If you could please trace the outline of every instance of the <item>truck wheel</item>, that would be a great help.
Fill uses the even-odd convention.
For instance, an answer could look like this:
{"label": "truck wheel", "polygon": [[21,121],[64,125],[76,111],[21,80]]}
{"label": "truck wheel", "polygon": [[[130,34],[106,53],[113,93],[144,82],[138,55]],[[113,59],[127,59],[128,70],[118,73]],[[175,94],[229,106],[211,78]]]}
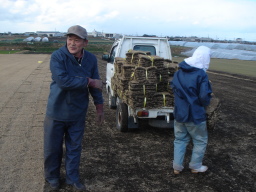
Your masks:
{"label": "truck wheel", "polygon": [[110,90],[108,93],[108,100],[109,108],[112,109],[116,109],[116,97],[112,96]]}
{"label": "truck wheel", "polygon": [[119,102],[117,107],[116,114],[116,121],[117,129],[122,132],[124,132],[128,131],[128,107],[125,103]]}

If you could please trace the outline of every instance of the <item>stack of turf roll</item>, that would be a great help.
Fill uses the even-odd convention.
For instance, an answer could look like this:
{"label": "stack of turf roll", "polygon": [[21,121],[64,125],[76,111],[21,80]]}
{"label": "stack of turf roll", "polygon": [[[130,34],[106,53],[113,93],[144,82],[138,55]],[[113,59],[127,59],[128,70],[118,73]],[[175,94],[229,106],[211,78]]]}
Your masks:
{"label": "stack of turf roll", "polygon": [[137,65],[139,60],[139,55],[150,55],[150,52],[138,51],[133,50],[129,50],[126,54],[126,60],[128,64],[133,64]]}
{"label": "stack of turf roll", "polygon": [[116,57],[115,60],[114,66],[115,64],[114,68],[115,68],[117,73],[121,73],[122,68],[121,68],[123,64],[123,63],[125,60],[125,59],[120,57]]}
{"label": "stack of turf roll", "polygon": [[[164,58],[150,55],[150,52],[147,52],[130,50],[126,54],[126,59],[117,57],[114,64],[115,70],[114,76],[111,78],[112,87],[116,95],[125,103],[133,108],[149,108],[173,107],[173,100],[174,100],[172,91],[169,85],[169,82],[172,77],[174,72],[178,69],[177,64],[173,64],[171,60],[166,61]],[[172,63],[172,67],[171,65],[166,66],[166,63]],[[172,71],[171,76],[169,71]]]}
{"label": "stack of turf roll", "polygon": [[127,93],[128,97],[128,102],[127,104],[131,106],[133,108],[142,108],[149,107],[147,104],[147,103],[152,101],[153,98],[152,97],[156,91],[153,83],[145,82],[141,83],[135,80],[133,80],[129,82],[129,89]]}
{"label": "stack of turf roll", "polygon": [[172,60],[166,59],[165,58],[164,63],[165,69],[166,67],[169,75],[169,76],[173,76],[174,74],[178,69],[178,62],[172,62]]}
{"label": "stack of turf roll", "polygon": [[153,96],[153,98],[151,104],[153,108],[158,108],[170,106],[173,106],[174,103],[173,94],[172,94],[168,92],[156,92]]}
{"label": "stack of turf roll", "polygon": [[150,67],[136,67],[134,71],[134,79],[138,82],[142,82],[140,83],[147,82],[156,83],[157,79],[156,72],[157,72],[157,68],[154,66]]}

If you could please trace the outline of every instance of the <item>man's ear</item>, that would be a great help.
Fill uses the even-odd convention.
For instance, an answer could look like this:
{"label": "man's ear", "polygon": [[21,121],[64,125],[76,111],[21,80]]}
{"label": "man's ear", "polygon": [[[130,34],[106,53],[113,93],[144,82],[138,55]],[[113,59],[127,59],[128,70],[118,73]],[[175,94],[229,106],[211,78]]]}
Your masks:
{"label": "man's ear", "polygon": [[84,41],[84,45],[87,46],[88,44],[88,40],[86,38]]}

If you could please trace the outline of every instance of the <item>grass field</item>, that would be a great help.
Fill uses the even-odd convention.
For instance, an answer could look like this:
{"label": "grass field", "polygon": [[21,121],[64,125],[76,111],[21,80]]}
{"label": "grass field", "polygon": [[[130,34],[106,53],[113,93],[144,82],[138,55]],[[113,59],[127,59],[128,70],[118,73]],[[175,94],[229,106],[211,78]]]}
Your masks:
{"label": "grass field", "polygon": [[19,50],[0,50],[0,54],[11,54],[19,52]]}
{"label": "grass field", "polygon": [[[9,36],[5,37],[5,38],[0,36],[0,54],[10,54],[15,53],[20,51],[27,54],[50,54],[54,51],[66,44],[66,37],[59,38],[57,37],[49,37],[49,42],[25,42],[22,40],[26,37],[22,36],[15,37]],[[100,52],[108,52],[113,44],[113,40],[106,39],[96,38],[91,37],[89,40],[89,44],[86,48],[88,51],[97,53]],[[58,42],[53,42],[56,41]]]}
{"label": "grass field", "polygon": [[[64,45],[65,45],[65,37],[61,38],[57,38],[54,40],[58,40],[58,43],[53,43],[54,38],[50,38],[50,42],[45,43],[39,42],[35,42],[32,44],[28,44],[22,41],[22,37],[13,37],[13,39],[8,39],[2,40],[5,38],[0,38],[0,54],[10,54],[15,53],[21,51],[26,51],[23,53],[44,53],[51,54],[55,50]],[[213,70],[217,71],[226,72],[234,74],[239,74],[247,76],[256,77],[256,61],[231,60],[227,59],[211,59],[210,67],[209,70]],[[113,40],[109,40],[98,38],[90,38],[89,43],[85,50],[87,50],[94,53],[98,53],[109,52],[111,47],[113,43]],[[185,58],[179,54],[190,48],[183,47],[177,46],[171,46],[172,53],[173,57],[173,61],[181,62]]]}
{"label": "grass field", "polygon": [[[240,60],[222,59],[211,59],[210,67],[209,70],[213,70],[217,71],[226,72],[234,74],[238,74],[252,77],[256,77],[256,61],[248,61]],[[174,57],[173,60],[174,61],[180,62],[184,60],[187,57]]]}

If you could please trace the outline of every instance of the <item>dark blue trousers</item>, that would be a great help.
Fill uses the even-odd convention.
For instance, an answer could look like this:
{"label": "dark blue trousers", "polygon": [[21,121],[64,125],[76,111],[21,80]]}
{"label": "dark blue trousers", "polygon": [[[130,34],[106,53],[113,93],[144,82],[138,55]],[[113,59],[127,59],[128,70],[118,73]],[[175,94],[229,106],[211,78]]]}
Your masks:
{"label": "dark blue trousers", "polygon": [[85,116],[78,121],[67,122],[63,121],[57,121],[50,118],[46,116],[44,122],[44,165],[45,179],[50,183],[58,182],[60,178],[60,169],[62,161],[63,151],[63,145],[65,142],[65,159],[66,179],[66,183],[71,184],[79,181],[79,167],[82,147],[81,145],[85,127]]}

